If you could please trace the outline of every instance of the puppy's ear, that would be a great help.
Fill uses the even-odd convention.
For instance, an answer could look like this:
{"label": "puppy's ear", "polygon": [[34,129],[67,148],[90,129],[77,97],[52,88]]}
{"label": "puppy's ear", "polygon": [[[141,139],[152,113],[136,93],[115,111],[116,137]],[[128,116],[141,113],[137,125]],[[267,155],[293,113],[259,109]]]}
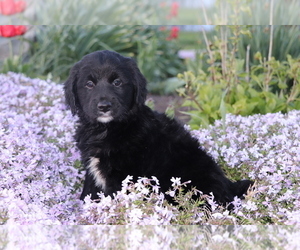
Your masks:
{"label": "puppy's ear", "polygon": [[74,115],[77,113],[79,104],[77,95],[76,86],[78,75],[78,71],[79,67],[78,64],[75,64],[70,71],[69,77],[68,78],[64,84],[64,89],[66,104],[69,108],[70,107],[72,114]]}
{"label": "puppy's ear", "polygon": [[133,70],[134,76],[135,95],[135,101],[138,106],[140,106],[144,104],[146,100],[147,92],[146,86],[147,82],[145,78],[141,72],[140,71],[136,63],[132,58],[130,61],[130,64]]}

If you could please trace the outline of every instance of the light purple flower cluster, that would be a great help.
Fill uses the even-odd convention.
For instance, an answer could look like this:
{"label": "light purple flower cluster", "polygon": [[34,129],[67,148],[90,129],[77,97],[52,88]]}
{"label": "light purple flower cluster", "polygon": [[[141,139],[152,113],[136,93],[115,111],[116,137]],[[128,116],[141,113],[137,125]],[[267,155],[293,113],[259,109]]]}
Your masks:
{"label": "light purple flower cluster", "polygon": [[[227,115],[225,125],[222,121],[218,121],[207,129],[191,132],[199,141],[203,148],[217,160],[227,166],[229,170],[233,170],[243,178],[249,178],[256,181],[256,187],[253,193],[253,197],[242,204],[237,198],[234,202],[239,213],[251,220],[268,218],[269,222],[289,224],[300,224],[299,212],[300,208],[300,111],[291,111],[285,115],[280,113],[261,115],[255,115],[247,117]],[[241,207],[249,215],[242,214]],[[264,215],[260,212],[264,210]]]}
{"label": "light purple flower cluster", "polygon": [[73,211],[78,204],[78,193],[74,187],[80,182],[82,175],[74,165],[79,159],[79,154],[76,150],[73,140],[74,128],[74,119],[63,103],[63,91],[61,85],[37,79],[30,79],[18,74],[10,74],[8,75],[0,75],[0,94],[1,98],[0,113],[0,146],[1,150],[0,159],[0,210],[7,212],[9,220],[23,224],[40,222],[52,224],[56,223],[60,224],[66,221],[72,221]]}
{"label": "light purple flower cluster", "polygon": [[169,250],[174,249],[220,249],[220,245],[224,249],[287,249],[295,250],[299,249],[299,244],[300,230],[290,226],[260,225],[228,226],[211,225],[199,226],[178,225],[160,226],[144,226],[128,225],[124,226],[112,225],[59,226],[54,225],[46,227],[40,224],[22,226],[12,225],[0,227],[0,240],[3,235],[7,235],[7,242],[0,241],[0,246],[3,249],[20,249],[24,250],[39,249],[47,250],[74,249],[164,249]]}
{"label": "light purple flower cluster", "polygon": [[102,192],[100,195],[99,204],[92,201],[88,195],[85,199],[85,203],[83,207],[83,212],[80,216],[79,220],[81,224],[122,224],[145,225],[170,225],[172,220],[176,220],[175,216],[176,209],[169,206],[167,208],[164,203],[164,194],[159,192],[159,183],[157,177],[152,177],[151,179],[145,178],[139,178],[136,183],[132,182],[132,176],[128,176],[122,183],[122,190],[117,192],[112,200],[111,196],[105,197]]}
{"label": "light purple flower cluster", "polygon": [[[159,181],[154,177],[150,179],[141,178],[137,183],[132,183],[130,175],[123,183],[123,188],[113,199],[100,194],[101,199],[97,204],[87,197],[84,203],[79,200],[84,171],[80,163],[80,156],[75,146],[73,138],[76,120],[66,108],[64,102],[62,85],[38,79],[31,79],[19,74],[10,73],[6,75],[0,75],[0,94],[1,98],[0,109],[0,224],[64,224],[68,225],[81,224],[123,224],[156,225],[181,224],[184,217],[184,223],[195,224],[226,224],[253,223],[300,224],[300,186],[299,182],[300,172],[300,111],[291,111],[287,115],[277,114],[257,115],[246,117],[227,115],[225,123],[218,121],[210,128],[191,132],[205,149],[223,166],[227,168],[229,174],[241,178],[249,178],[256,181],[255,190],[251,191],[243,202],[237,198],[233,202],[235,208],[233,214],[213,203],[212,196],[204,197],[212,206],[211,217],[201,208],[192,207],[192,214],[188,220],[181,210],[166,203],[163,194],[159,192]],[[179,178],[172,178],[173,185],[168,195],[175,195],[181,184]]]}

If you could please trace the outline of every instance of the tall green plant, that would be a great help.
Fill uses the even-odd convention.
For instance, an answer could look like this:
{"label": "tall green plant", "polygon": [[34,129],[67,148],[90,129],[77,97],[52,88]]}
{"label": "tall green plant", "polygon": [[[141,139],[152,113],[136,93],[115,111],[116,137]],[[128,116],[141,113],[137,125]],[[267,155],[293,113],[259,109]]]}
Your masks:
{"label": "tall green plant", "polygon": [[[287,26],[279,25],[274,27],[273,35],[272,56],[278,60],[282,61],[286,59],[288,54],[296,58],[300,56],[299,43],[300,31],[299,26]],[[255,54],[259,51],[262,55],[262,57],[268,58],[269,49],[270,41],[270,26],[252,26],[248,28],[252,35],[250,39],[248,36],[241,36],[240,41],[238,47],[238,51],[237,56],[240,58],[246,58],[247,54],[247,50],[249,50],[249,60],[251,65],[259,63],[255,58]]]}
{"label": "tall green plant", "polygon": [[[270,25],[260,25],[258,26],[254,25],[243,26],[246,33],[241,33],[239,36],[239,40],[237,46],[236,56],[240,59],[246,59],[247,58],[249,65],[258,64],[258,60],[255,59],[255,53],[260,52],[263,58],[268,58],[270,43]],[[294,26],[276,25],[273,26],[272,51],[272,56],[278,60],[282,61],[286,60],[288,54],[295,58],[300,57],[299,43],[300,31],[299,26],[295,25]],[[205,35],[212,45],[213,45],[215,38],[225,40],[228,38],[233,36],[231,26],[223,26],[223,34],[221,37],[220,26],[216,26],[214,30],[205,33]],[[207,63],[208,53],[202,53],[196,57],[196,61],[190,61],[188,65],[191,70],[195,71],[199,66],[203,68],[210,66]],[[199,33],[199,37],[198,46],[200,51],[203,52],[203,49],[207,49],[205,39],[203,34]]]}
{"label": "tall green plant", "polygon": [[130,29],[126,28],[126,26],[73,26],[65,25],[63,26],[40,26],[36,31],[36,39],[31,45],[29,56],[29,62],[33,67],[32,71],[39,76],[44,76],[48,74],[52,74],[55,80],[64,80],[67,76],[70,69],[73,64],[87,54],[94,51],[103,49],[114,50],[123,54],[133,56],[135,44],[134,39],[137,36],[138,28],[134,27]]}

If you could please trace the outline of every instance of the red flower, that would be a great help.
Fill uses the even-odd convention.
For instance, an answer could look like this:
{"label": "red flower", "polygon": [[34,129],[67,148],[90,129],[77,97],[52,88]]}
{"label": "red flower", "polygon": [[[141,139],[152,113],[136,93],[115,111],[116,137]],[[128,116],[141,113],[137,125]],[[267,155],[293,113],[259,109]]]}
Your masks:
{"label": "red flower", "polygon": [[174,25],[171,29],[171,31],[169,37],[165,38],[168,40],[177,39],[178,37],[179,31],[179,27],[175,26]]}
{"label": "red flower", "polygon": [[176,17],[178,15],[178,11],[179,5],[177,2],[173,2],[171,5],[171,16]]}
{"label": "red flower", "polygon": [[26,2],[21,0],[20,1],[8,0],[3,0],[1,1],[0,2],[0,14],[5,15],[12,15],[18,13],[20,13],[24,11],[26,7]]}
{"label": "red flower", "polygon": [[21,25],[15,25],[15,35],[19,35],[18,36],[25,34],[27,30],[27,26]]}
{"label": "red flower", "polygon": [[22,1],[16,1],[15,4],[15,8],[17,13],[23,12],[25,10],[26,6],[26,2],[21,0]]}
{"label": "red flower", "polygon": [[27,26],[21,25],[0,25],[0,36],[5,37],[12,37],[22,35],[27,31]]}
{"label": "red flower", "polygon": [[178,12],[179,6],[178,2],[173,2],[171,5],[171,9],[169,15],[168,14],[167,19],[170,19],[178,16]]}

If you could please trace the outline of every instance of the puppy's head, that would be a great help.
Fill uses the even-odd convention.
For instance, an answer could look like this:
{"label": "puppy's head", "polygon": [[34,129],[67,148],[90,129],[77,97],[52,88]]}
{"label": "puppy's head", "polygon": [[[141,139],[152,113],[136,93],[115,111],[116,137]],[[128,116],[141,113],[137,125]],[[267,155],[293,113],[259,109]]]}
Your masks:
{"label": "puppy's head", "polygon": [[109,51],[97,51],[83,57],[82,60],[76,63],[71,70],[69,77],[65,83],[64,87],[66,100],[67,105],[70,107],[73,114],[77,114],[91,122],[107,123],[111,121],[119,121],[126,119],[127,115],[137,110],[139,106],[144,105],[147,93],[146,88],[146,80],[139,70],[134,60],[130,58],[124,57],[115,52]]}

